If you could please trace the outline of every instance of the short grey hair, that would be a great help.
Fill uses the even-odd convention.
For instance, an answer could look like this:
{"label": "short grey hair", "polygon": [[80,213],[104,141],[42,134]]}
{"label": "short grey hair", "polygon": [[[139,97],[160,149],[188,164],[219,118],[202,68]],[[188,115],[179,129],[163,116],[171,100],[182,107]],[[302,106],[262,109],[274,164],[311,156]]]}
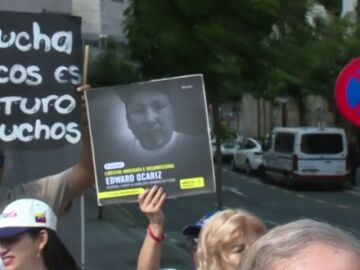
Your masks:
{"label": "short grey hair", "polygon": [[284,260],[295,257],[297,253],[305,248],[310,244],[315,243],[322,243],[326,245],[334,247],[354,253],[360,261],[360,242],[355,236],[349,233],[327,223],[317,221],[310,219],[302,219],[275,227],[266,234],[253,243],[253,244],[245,253],[240,265],[240,270],[262,270],[269,269],[273,265],[281,262]]}

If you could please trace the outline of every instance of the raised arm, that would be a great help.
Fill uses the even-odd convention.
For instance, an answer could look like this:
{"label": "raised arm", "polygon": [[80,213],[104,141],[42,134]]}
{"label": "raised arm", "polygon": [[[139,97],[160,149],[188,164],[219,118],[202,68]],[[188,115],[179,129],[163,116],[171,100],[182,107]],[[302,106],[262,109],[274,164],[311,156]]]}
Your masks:
{"label": "raised arm", "polygon": [[145,215],[148,218],[149,222],[146,235],[142,246],[140,252],[138,259],[138,263],[137,270],[156,270],[160,269],[160,265],[162,249],[162,243],[164,239],[164,228],[165,218],[164,214],[161,209],[164,202],[166,198],[166,194],[162,188],[154,185],[151,189],[147,189],[144,193],[140,195],[138,200],[140,209]]}

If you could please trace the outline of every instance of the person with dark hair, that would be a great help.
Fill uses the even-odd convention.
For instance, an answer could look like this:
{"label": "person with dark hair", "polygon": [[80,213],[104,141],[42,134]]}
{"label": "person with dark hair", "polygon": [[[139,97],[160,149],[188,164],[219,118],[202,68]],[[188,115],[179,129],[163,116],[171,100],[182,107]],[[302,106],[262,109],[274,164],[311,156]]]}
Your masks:
{"label": "person with dark hair", "polygon": [[176,134],[174,136],[174,114],[172,101],[166,92],[153,88],[147,89],[138,89],[129,93],[125,99],[126,117],[129,129],[131,130],[138,142],[137,146],[147,150],[157,150],[167,146]]}
{"label": "person with dark hair", "polygon": [[58,237],[56,233],[57,223],[57,218],[51,208],[43,202],[35,199],[20,199],[9,204],[2,212],[0,218],[0,256],[7,270],[78,270],[79,268],[72,256]]}
{"label": "person with dark hair", "polygon": [[129,152],[131,156],[136,157],[141,156],[142,159],[171,157],[184,151],[188,147],[194,146],[201,142],[199,136],[193,136],[180,132],[176,130],[174,103],[169,94],[163,90],[152,87],[150,88],[137,88],[127,92],[127,95],[123,99],[125,106],[127,124],[134,137],[126,143],[127,147],[125,153]]}
{"label": "person with dark hair", "polygon": [[[210,152],[208,157],[205,151],[210,148],[207,135],[199,133],[189,134],[181,127],[182,119],[177,105],[176,94],[163,88],[165,86],[160,84],[147,87],[135,87],[119,96],[124,104],[126,121],[129,130],[126,137],[120,141],[116,137],[114,143],[106,143],[113,146],[118,145],[117,151],[106,149],[101,149],[108,158],[108,160],[123,161],[127,167],[162,164],[174,164],[174,169],[170,170],[172,174],[190,175],[189,166],[193,166],[193,171],[196,175],[200,175],[205,178],[211,178],[209,167],[211,161]],[[121,159],[119,159],[119,152],[121,152]]]}

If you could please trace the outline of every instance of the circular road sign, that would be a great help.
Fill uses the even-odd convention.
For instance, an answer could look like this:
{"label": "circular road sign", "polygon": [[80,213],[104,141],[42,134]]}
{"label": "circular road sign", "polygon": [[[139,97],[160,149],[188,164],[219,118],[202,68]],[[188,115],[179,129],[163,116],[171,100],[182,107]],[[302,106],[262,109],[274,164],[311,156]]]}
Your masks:
{"label": "circular road sign", "polygon": [[335,91],[335,98],[337,106],[339,110],[346,119],[358,126],[360,126],[360,58],[356,58],[346,65],[339,75],[336,82]]}

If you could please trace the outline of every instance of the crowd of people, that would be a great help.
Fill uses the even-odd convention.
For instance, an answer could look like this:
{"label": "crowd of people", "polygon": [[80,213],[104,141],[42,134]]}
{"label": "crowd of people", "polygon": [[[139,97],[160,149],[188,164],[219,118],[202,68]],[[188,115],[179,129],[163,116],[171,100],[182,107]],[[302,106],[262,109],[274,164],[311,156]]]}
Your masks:
{"label": "crowd of people", "polygon": [[[243,209],[228,209],[209,212],[196,223],[185,227],[182,232],[189,242],[189,252],[193,255],[194,269],[201,270],[320,270],[360,270],[360,241],[352,234],[326,223],[309,219],[302,219],[278,226],[268,231],[261,218]],[[57,216],[63,215],[69,208],[73,200],[94,183],[93,167],[88,133],[85,129],[83,134],[81,156],[78,164],[56,175],[50,176],[11,188],[0,187],[0,254],[1,258],[0,269],[13,270],[75,270],[79,269],[74,259],[56,234],[57,224]],[[148,225],[137,263],[137,270],[157,270],[161,268],[162,249],[165,238],[165,215],[162,209],[167,197],[164,187],[152,186],[138,197],[139,208],[148,220]],[[0,178],[5,159],[1,151],[0,156]],[[85,91],[90,86],[81,86],[78,91]]]}
{"label": "crowd of people", "polygon": [[[301,219],[281,225],[279,225],[268,231],[260,218],[245,210],[228,209],[207,214],[194,225],[185,227],[182,234],[189,237],[194,244],[189,251],[193,254],[194,269],[201,270],[310,270],[360,270],[360,240],[350,233],[330,224],[310,219]],[[164,238],[165,216],[162,207],[166,199],[166,194],[161,187],[154,186],[139,196],[139,208],[149,220],[148,229],[138,259],[137,270],[160,270],[162,245]]]}
{"label": "crowd of people", "polygon": [[[60,173],[10,187],[5,187],[0,185],[0,265],[0,270],[74,270],[79,269],[75,261],[57,236],[56,232],[57,216],[62,216],[68,212],[74,199],[80,196],[85,190],[93,185],[95,181],[94,176],[90,142],[89,134],[86,123],[82,128],[82,140],[79,160],[77,164]],[[0,181],[6,162],[6,155],[1,151],[0,154]],[[87,85],[82,85],[77,90],[81,93],[90,87]]]}

